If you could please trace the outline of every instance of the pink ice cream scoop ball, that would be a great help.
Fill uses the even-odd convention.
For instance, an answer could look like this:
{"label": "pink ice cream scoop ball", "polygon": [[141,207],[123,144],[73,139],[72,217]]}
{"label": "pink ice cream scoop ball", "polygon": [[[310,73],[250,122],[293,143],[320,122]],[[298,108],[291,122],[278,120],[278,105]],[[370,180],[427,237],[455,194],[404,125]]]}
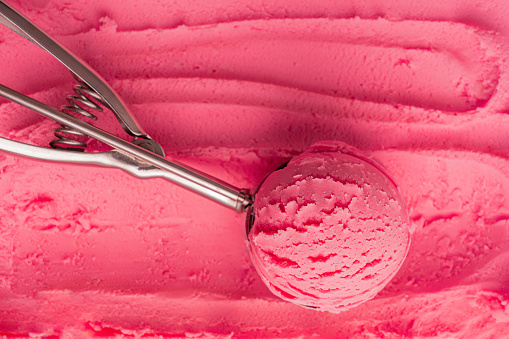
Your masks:
{"label": "pink ice cream scoop ball", "polygon": [[408,252],[411,236],[405,203],[396,186],[383,167],[357,150],[340,142],[322,142],[314,145],[306,152],[292,159],[287,166],[270,174],[258,189],[254,205],[254,223],[249,234],[249,248],[253,264],[267,286],[277,296],[300,305],[336,313],[360,304],[374,297],[394,276],[401,266]]}

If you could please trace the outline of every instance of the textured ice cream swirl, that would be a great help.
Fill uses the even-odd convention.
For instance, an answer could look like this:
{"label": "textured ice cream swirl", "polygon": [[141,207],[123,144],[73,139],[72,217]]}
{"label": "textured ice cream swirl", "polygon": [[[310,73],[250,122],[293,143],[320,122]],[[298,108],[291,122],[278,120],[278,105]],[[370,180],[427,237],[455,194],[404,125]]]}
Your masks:
{"label": "textured ice cream swirl", "polygon": [[[509,321],[508,291],[509,281],[509,137],[509,8],[507,0],[479,1],[450,0],[436,1],[362,1],[178,0],[174,1],[96,0],[11,0],[11,4],[94,67],[117,90],[148,133],[164,146],[167,155],[240,187],[254,188],[283,162],[305,151],[317,140],[341,140],[376,158],[397,180],[415,228],[411,247],[400,271],[374,299],[339,314],[307,310],[273,296],[252,267],[244,244],[243,217],[162,180],[139,180],[119,171],[59,164],[39,163],[0,154],[0,330],[12,336],[178,336],[282,338],[308,337],[341,338],[392,337],[508,337]],[[0,82],[55,107],[65,104],[65,95],[71,92],[73,77],[44,52],[26,40],[0,29]],[[0,100],[0,135],[46,147],[57,124]],[[101,114],[99,123],[110,131],[121,133],[117,120]]]}
{"label": "textured ice cream swirl", "polygon": [[249,235],[251,255],[253,263],[271,291],[282,298],[299,304],[333,312],[340,312],[373,298],[389,281],[401,267],[410,245],[410,233],[406,206],[394,183],[377,163],[362,156],[360,152],[339,142],[315,143],[309,150],[290,160],[287,166],[269,175],[262,184],[256,196],[254,225]]}

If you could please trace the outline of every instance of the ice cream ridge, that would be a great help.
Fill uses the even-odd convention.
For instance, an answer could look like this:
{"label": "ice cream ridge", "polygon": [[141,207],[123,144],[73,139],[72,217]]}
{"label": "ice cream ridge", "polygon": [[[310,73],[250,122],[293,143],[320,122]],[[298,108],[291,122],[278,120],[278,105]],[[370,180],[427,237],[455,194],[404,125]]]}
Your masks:
{"label": "ice cream ridge", "polygon": [[[114,1],[8,0],[11,5],[88,64],[113,87],[148,134],[162,146],[168,158],[255,193],[247,234],[244,227],[247,213],[237,213],[161,178],[141,179],[114,168],[36,161],[0,152],[0,338],[276,338],[509,338],[509,1],[386,1],[186,0]],[[56,108],[66,104],[76,82],[67,69],[40,48],[0,24],[0,83]],[[0,98],[0,137],[48,148],[58,123]],[[108,110],[94,113],[98,121],[82,119],[125,139],[131,140]],[[110,150],[94,139],[84,139],[87,154]]]}
{"label": "ice cream ridge", "polygon": [[371,159],[366,158],[361,152],[339,142],[322,142],[313,145],[309,150],[294,158],[282,169],[276,171],[267,177],[256,195],[253,227],[249,234],[251,257],[254,265],[271,291],[282,298],[298,304],[322,310],[338,312],[357,305],[374,297],[390,280],[402,265],[410,244],[409,224],[405,204],[394,183],[382,168]]}

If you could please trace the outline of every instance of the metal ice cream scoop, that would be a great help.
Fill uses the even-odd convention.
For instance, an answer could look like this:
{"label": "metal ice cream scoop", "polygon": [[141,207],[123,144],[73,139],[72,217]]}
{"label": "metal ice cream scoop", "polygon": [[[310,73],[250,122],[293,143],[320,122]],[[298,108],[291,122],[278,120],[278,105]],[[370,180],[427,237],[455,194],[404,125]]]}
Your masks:
{"label": "metal ice cream scoop", "polygon": [[[73,106],[66,106],[65,109],[85,115],[88,113],[87,109],[95,108],[98,101],[113,112],[126,132],[135,138],[132,142],[126,141],[69,114],[44,104],[5,86],[0,85],[0,96],[24,106],[56,121],[64,127],[54,133],[58,138],[54,143],[57,149],[30,145],[0,137],[0,149],[13,154],[40,160],[98,165],[119,168],[135,176],[142,178],[161,177],[230,208],[240,212],[252,205],[253,197],[248,192],[185,165],[167,160],[161,146],[144,131],[116,93],[95,71],[10,6],[0,0],[0,23],[47,51],[68,68],[79,81],[75,96],[71,96]],[[65,133],[71,135],[76,134],[93,138],[110,146],[114,150],[98,153],[85,153],[60,150],[64,144],[73,150],[83,150],[78,148],[71,148],[80,143],[61,135]]]}

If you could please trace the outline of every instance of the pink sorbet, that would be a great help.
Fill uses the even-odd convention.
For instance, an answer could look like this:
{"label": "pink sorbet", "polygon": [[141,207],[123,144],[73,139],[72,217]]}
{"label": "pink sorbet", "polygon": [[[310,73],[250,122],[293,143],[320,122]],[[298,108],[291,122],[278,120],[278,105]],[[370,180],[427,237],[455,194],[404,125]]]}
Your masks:
{"label": "pink sorbet", "polygon": [[405,203],[393,182],[380,167],[354,150],[341,143],[316,143],[306,152],[290,160],[287,166],[269,175],[262,184],[256,196],[254,208],[254,223],[249,235],[252,262],[265,283],[274,294],[297,304],[337,313],[355,306],[372,298],[385,286],[401,267],[410,246],[410,235]]}
{"label": "pink sorbet", "polygon": [[[161,179],[140,179],[116,169],[34,161],[0,152],[0,337],[81,338],[95,337],[302,338],[509,338],[509,1],[505,0],[366,0],[350,1],[320,0],[7,0],[14,7],[88,63],[119,93],[145,130],[162,145],[167,156],[242,188],[256,189],[264,177],[320,140],[340,140],[377,160],[395,180],[406,204],[412,232],[411,246],[399,271],[374,298],[336,314],[306,309],[275,296],[252,265],[244,231],[244,216]],[[65,104],[75,82],[68,70],[37,46],[0,25],[0,82],[56,108]],[[58,124],[0,98],[0,137],[47,147]],[[401,246],[373,246],[365,259],[348,245],[346,266],[355,273],[379,253],[389,260],[390,249],[399,249],[385,275],[388,279],[406,252],[405,232],[399,234]],[[127,138],[115,118],[106,112],[97,114],[99,126]],[[332,272],[321,260],[347,246],[313,254],[315,271]],[[355,278],[365,275],[367,285],[385,279],[369,266]],[[347,224],[361,238],[375,224]],[[288,232],[274,230],[273,239],[294,232],[297,238],[306,235],[288,228]],[[91,139],[89,151],[105,149]],[[270,238],[270,232],[253,233],[251,237]],[[390,199],[392,185],[388,183],[383,190]],[[308,224],[307,231],[318,231],[320,227]],[[383,242],[387,233],[373,232]],[[280,246],[266,242],[260,248]],[[293,296],[310,300],[288,289]],[[382,225],[388,233],[396,229]]]}

